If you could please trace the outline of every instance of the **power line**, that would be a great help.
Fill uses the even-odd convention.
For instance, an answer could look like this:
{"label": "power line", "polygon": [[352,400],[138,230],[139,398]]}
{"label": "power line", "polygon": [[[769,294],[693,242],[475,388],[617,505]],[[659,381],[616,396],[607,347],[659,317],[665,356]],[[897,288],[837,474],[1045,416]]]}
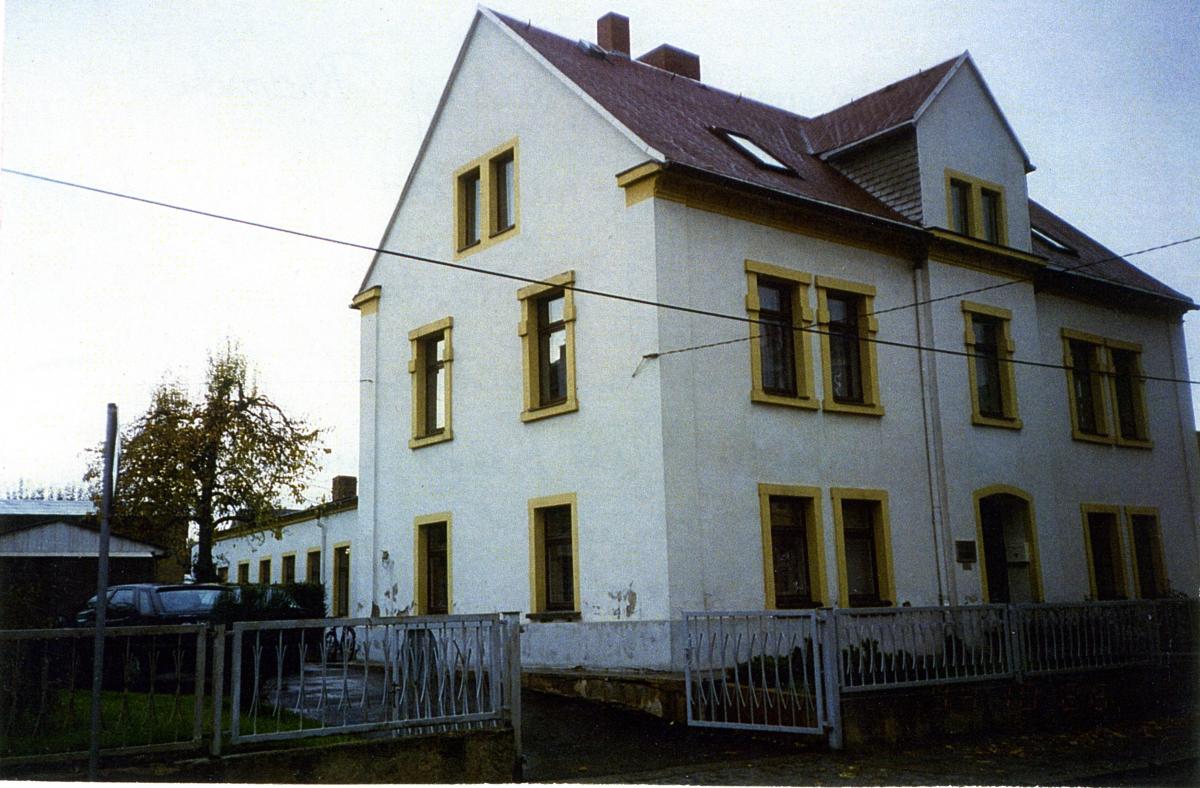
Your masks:
{"label": "power line", "polygon": [[[540,279],[402,252],[204,210],[9,168],[0,168],[1,172],[58,185],[260,229],[423,263],[530,284],[549,284]],[[791,325],[637,297],[565,284],[555,288],[592,296],[751,325],[761,325],[820,335],[842,336],[833,332],[808,326]],[[885,346],[970,358],[980,357],[972,352],[869,337],[859,337],[863,341]],[[750,340],[746,337],[703,344],[691,347],[645,354],[642,360]],[[1065,365],[1024,359],[1006,358],[1004,362],[1016,365],[1062,370],[1068,369]],[[1141,374],[1136,379],[1199,385],[1199,381]],[[1157,247],[1163,248],[1200,239],[1196,236]],[[914,304],[893,309],[912,308]]]}

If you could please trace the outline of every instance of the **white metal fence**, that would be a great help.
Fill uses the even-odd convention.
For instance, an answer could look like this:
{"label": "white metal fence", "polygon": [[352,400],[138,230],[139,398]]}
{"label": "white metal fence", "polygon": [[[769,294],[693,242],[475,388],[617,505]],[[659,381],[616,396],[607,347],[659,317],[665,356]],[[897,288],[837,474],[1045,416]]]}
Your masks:
{"label": "white metal fence", "polygon": [[515,616],[507,620],[497,614],[403,618],[360,618],[236,623],[232,627],[231,744],[389,729],[428,732],[518,724],[519,704],[519,628]]}
{"label": "white metal fence", "polygon": [[[106,629],[99,737],[102,756],[188,749],[219,755],[224,747],[284,739],[386,730],[401,735],[511,726],[520,752],[520,639],[517,614],[426,617],[331,619],[236,623],[232,627],[199,625],[112,627]],[[60,761],[89,756],[94,628],[69,629],[0,630],[0,765]]]}
{"label": "white metal fence", "polygon": [[840,694],[989,680],[1020,680],[1026,676],[1162,664],[1173,656],[1196,657],[1200,617],[1197,601],[1179,599],[1088,603],[844,609],[813,611],[761,611],[684,613],[687,642],[685,677],[689,725],[770,730],[815,734],[828,733],[834,747],[840,742]]}

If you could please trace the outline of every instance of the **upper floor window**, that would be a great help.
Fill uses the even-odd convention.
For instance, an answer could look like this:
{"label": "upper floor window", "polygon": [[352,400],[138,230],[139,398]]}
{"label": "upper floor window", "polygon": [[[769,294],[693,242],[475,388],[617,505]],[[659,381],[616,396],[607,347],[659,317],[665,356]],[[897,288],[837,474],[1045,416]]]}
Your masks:
{"label": "upper floor window", "polygon": [[574,271],[546,279],[545,283],[528,286],[518,292],[522,312],[519,327],[523,348],[524,387],[524,408],[521,417],[524,422],[577,410],[578,406],[575,390],[575,350],[574,333],[575,311],[573,296]]}
{"label": "upper floor window", "polygon": [[518,233],[519,219],[518,164],[519,160],[517,139],[513,139],[458,169],[454,175],[455,205],[454,226],[456,258],[478,251]]}
{"label": "upper floor window", "polygon": [[412,352],[409,367],[412,383],[412,435],[409,446],[415,448],[452,439],[451,418],[451,374],[452,360],[451,337],[453,318],[447,317],[411,331],[409,335]]}
{"label": "upper floor window", "polygon": [[1072,436],[1079,440],[1147,448],[1151,446],[1144,394],[1144,380],[1141,368],[1141,345],[1105,338],[1063,328],[1064,364],[1067,368]]}
{"label": "upper floor window", "polygon": [[984,181],[953,170],[946,170],[945,185],[947,208],[947,223],[950,229],[959,234],[999,245],[1007,245],[1007,228],[1006,224],[1004,190],[1002,186]]}
{"label": "upper floor window", "polygon": [[968,368],[972,406],[972,421],[976,424],[1020,429],[1021,425],[1018,416],[1014,369],[1010,361],[1014,350],[1009,330],[1012,315],[1009,310],[971,302],[962,302],[965,324],[965,341],[969,355]]}
{"label": "upper floor window", "polygon": [[818,323],[820,327],[824,392],[823,409],[874,415],[884,414],[880,399],[874,336],[878,330],[877,319],[872,315],[875,287],[819,276],[816,280],[818,292]]}
{"label": "upper floor window", "polygon": [[747,310],[750,320],[752,389],[751,398],[755,401],[805,407],[816,407],[813,385],[812,364],[807,331],[802,329],[813,322],[806,294],[812,279],[809,275],[747,259],[745,263],[747,275]]}

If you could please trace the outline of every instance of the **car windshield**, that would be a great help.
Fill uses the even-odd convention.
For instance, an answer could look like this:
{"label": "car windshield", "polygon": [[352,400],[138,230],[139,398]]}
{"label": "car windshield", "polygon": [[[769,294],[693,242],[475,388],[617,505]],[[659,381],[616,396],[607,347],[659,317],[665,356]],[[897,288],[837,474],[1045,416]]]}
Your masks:
{"label": "car windshield", "polygon": [[160,590],[158,596],[164,610],[173,613],[196,612],[203,612],[211,610],[221,593],[221,589],[213,588],[180,588]]}

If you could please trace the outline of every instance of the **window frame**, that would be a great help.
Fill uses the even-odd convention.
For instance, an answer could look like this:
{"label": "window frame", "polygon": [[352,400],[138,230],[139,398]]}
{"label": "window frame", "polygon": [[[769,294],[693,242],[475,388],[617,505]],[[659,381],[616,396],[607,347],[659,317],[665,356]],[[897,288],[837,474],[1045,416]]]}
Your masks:
{"label": "window frame", "polygon": [[896,592],[888,499],[888,493],[884,490],[855,488],[830,488],[830,495],[832,504],[836,554],[838,566],[838,597],[839,607],[850,608],[844,530],[843,501],[866,501],[874,504],[873,522],[877,588],[880,601],[890,603],[885,607],[896,607],[899,603]]}
{"label": "window frame", "polygon": [[[876,287],[826,276],[818,275],[815,279],[817,294],[817,324],[820,337],[823,394],[820,405],[824,411],[876,416],[884,416],[884,408],[881,401],[876,346],[874,339],[878,332],[878,319],[873,315]],[[833,396],[830,319],[828,301],[830,292],[850,295],[856,299],[860,309],[857,319],[859,362],[863,402],[838,402]]]}
{"label": "window frame", "polygon": [[228,583],[229,565],[215,566],[216,581],[223,584]]}
{"label": "window frame", "polygon": [[[746,309],[750,322],[751,401],[755,402],[804,408],[817,409],[820,403],[816,400],[810,336],[811,332],[805,329],[813,324],[813,313],[809,304],[808,291],[813,282],[812,275],[747,258],[745,265],[747,282]],[[796,394],[791,395],[769,392],[764,388],[761,340],[762,326],[759,322],[762,310],[758,292],[760,276],[791,288],[791,308],[793,325],[798,326],[793,332],[792,347]]]}
{"label": "window frame", "polygon": [[250,583],[249,573],[250,567],[250,563],[249,559],[244,561],[239,561],[237,565],[237,585],[249,585]]}
{"label": "window frame", "polygon": [[[1150,434],[1150,425],[1145,395],[1145,380],[1140,378],[1133,381],[1133,403],[1138,431],[1145,438],[1125,438],[1120,433],[1120,418],[1116,374],[1113,358],[1114,351],[1133,353],[1136,376],[1143,375],[1141,363],[1143,349],[1141,344],[1101,336],[1064,327],[1061,331],[1063,346],[1063,364],[1066,369],[1068,406],[1073,440],[1124,447],[1146,449],[1154,448]],[[1085,343],[1092,346],[1097,368],[1093,371],[1092,394],[1099,432],[1084,432],[1080,427],[1075,391],[1075,367],[1071,342]]]}
{"label": "window frame", "polygon": [[[295,573],[296,567],[296,551],[285,552],[281,555],[280,570],[280,582],[283,584],[294,584],[296,581]],[[288,577],[288,571],[289,564],[291,569],[291,578]]]}
{"label": "window frame", "polygon": [[[456,169],[453,174],[454,211],[453,236],[454,260],[458,260],[488,248],[520,233],[520,169],[519,138],[515,137]],[[498,226],[502,215],[499,204],[503,198],[497,191],[503,179],[496,174],[510,159],[512,163],[512,176],[509,183],[512,194],[512,215],[507,226]],[[478,223],[478,239],[469,242],[467,234],[468,206],[465,189],[465,182],[478,178],[478,198],[474,213]]]}
{"label": "window frame", "polygon": [[[334,543],[330,549],[331,558],[330,565],[330,599],[332,617],[343,617],[351,615],[351,606],[353,579],[353,571],[351,545],[351,540]],[[338,556],[341,549],[345,549],[345,553],[347,565],[347,581],[344,593],[345,599],[339,590],[338,575]],[[345,612],[339,613],[343,608]]]}
{"label": "window frame", "polygon": [[[1109,378],[1112,409],[1112,436],[1115,444],[1119,446],[1142,448],[1152,447],[1150,436],[1145,397],[1145,383],[1141,361],[1143,351],[1142,344],[1113,339],[1105,339],[1104,343],[1108,357]],[[1126,438],[1121,433],[1121,408],[1118,393],[1118,378],[1115,354],[1119,352],[1132,354],[1133,358],[1134,375],[1131,381],[1133,416],[1138,437]]]}
{"label": "window frame", "polygon": [[[520,416],[523,423],[577,411],[575,336],[576,311],[573,294],[575,272],[570,270],[520,289],[517,294],[520,306],[518,333],[521,339],[523,372],[523,409]],[[539,307],[541,302],[560,293],[563,298],[563,321],[566,334],[565,360],[566,368],[566,396],[563,401],[547,405],[541,405],[541,372],[539,358]]]}
{"label": "window frame", "polygon": [[1130,600],[1128,580],[1130,575],[1125,566],[1126,549],[1120,507],[1115,505],[1083,503],[1080,507],[1088,580],[1089,596],[1092,601],[1101,601],[1098,594],[1096,571],[1095,551],[1091,536],[1090,515],[1110,515],[1112,519],[1112,536],[1113,542],[1110,550],[1117,593],[1115,600]]}
{"label": "window frame", "polygon": [[[1141,599],[1152,598],[1167,598],[1170,594],[1170,586],[1166,566],[1159,509],[1155,507],[1135,506],[1125,506],[1124,511],[1127,540],[1130,553],[1131,598]],[[1142,591],[1141,574],[1138,561],[1136,536],[1134,526],[1134,517],[1145,517],[1153,520],[1155,544],[1151,558],[1155,577],[1154,581],[1158,588],[1158,594],[1154,597],[1144,597]]]}
{"label": "window frame", "polygon": [[[410,356],[408,367],[411,383],[411,435],[408,448],[415,449],[452,440],[454,436],[452,427],[453,357],[453,343],[452,339],[453,317],[448,316],[419,327],[409,332]],[[439,431],[427,432],[426,427],[426,415],[427,399],[426,386],[429,367],[426,348],[428,341],[440,333],[444,342],[441,371],[444,376],[445,401],[444,406],[445,426]]]}
{"label": "window frame", "polygon": [[[582,608],[580,594],[580,549],[578,524],[579,518],[577,493],[567,493],[530,499],[528,503],[529,531],[530,620],[580,620]],[[572,610],[549,610],[547,606],[547,590],[546,586],[544,524],[543,513],[546,509],[569,506],[571,525],[572,588],[574,606]]]}
{"label": "window frame", "polygon": [[[453,558],[452,513],[448,511],[415,517],[413,534],[414,542],[414,606],[418,615],[449,615],[454,610],[453,587]],[[446,611],[442,613],[434,613],[429,611],[427,529],[435,525],[443,525],[445,529],[446,545]]]}
{"label": "window frame", "polygon": [[[1006,247],[1009,247],[1009,232],[1007,212],[1007,198],[1004,186],[946,167],[944,174],[944,186],[946,206],[946,226],[950,231],[983,243]],[[966,200],[968,232],[964,233],[954,226],[954,190],[951,185],[955,182],[963,184],[966,190]],[[984,226],[983,195],[985,191],[994,194],[996,198],[996,224],[997,240],[993,241],[987,239]]]}
{"label": "window frame", "polygon": [[812,607],[829,607],[829,599],[825,561],[825,544],[821,504],[821,489],[816,487],[759,483],[757,488],[762,539],[764,588],[764,602],[766,609],[778,609],[775,581],[773,525],[771,519],[770,501],[773,497],[799,499],[805,508],[808,570]]}
{"label": "window frame", "polygon": [[[972,423],[976,425],[1020,430],[1024,424],[1020,418],[1014,366],[1011,361],[1015,352],[1015,346],[1011,336],[1012,311],[1007,309],[970,301],[962,301],[961,306],[964,318],[964,341],[969,355],[967,362],[969,388],[972,412]],[[997,332],[996,343],[1001,404],[1001,415],[997,416],[983,413],[979,396],[978,376],[974,324],[976,317],[997,321]]]}
{"label": "window frame", "polygon": [[[305,574],[305,582],[312,583],[322,583],[322,562],[321,549],[319,548],[311,548],[306,551]],[[316,558],[316,568],[315,577],[312,571],[314,555]]]}

